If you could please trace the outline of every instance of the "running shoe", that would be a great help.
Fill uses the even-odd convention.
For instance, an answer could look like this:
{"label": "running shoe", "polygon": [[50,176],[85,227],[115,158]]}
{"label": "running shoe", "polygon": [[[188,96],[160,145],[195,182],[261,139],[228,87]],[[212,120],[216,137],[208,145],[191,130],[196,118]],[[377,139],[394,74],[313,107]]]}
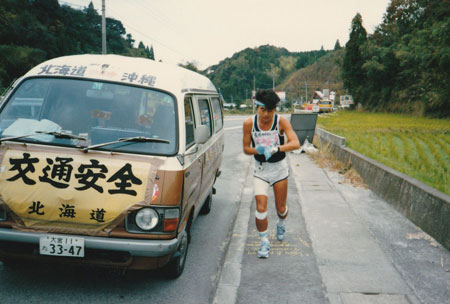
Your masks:
{"label": "running shoe", "polygon": [[285,236],[285,232],[286,230],[285,225],[279,226],[277,223],[277,238],[279,241],[283,241],[283,240]]}
{"label": "running shoe", "polygon": [[261,241],[260,249],[258,251],[258,258],[267,258],[269,257],[270,249],[270,242],[266,241]]}

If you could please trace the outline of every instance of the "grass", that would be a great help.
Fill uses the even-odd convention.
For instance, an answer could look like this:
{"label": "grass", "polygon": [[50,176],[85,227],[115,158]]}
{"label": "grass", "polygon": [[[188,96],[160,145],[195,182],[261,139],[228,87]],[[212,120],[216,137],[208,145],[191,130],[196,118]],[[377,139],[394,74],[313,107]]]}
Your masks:
{"label": "grass", "polygon": [[345,137],[347,146],[394,169],[410,176],[450,196],[450,119],[439,119],[423,118],[404,115],[384,113],[372,113],[349,111],[338,111],[340,112],[319,116],[317,126],[335,134]]}

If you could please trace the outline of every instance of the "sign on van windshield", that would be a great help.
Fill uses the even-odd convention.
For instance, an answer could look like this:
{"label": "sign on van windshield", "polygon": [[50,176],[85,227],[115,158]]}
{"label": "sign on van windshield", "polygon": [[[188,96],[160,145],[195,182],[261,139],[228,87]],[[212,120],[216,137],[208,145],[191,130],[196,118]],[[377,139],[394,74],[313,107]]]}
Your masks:
{"label": "sign on van windshield", "polygon": [[[176,151],[177,133],[175,115],[175,101],[171,95],[151,89],[104,82],[58,78],[33,78],[23,82],[6,102],[0,113],[0,138],[19,136],[25,136],[16,140],[56,145],[85,147],[110,142],[129,137],[142,137],[162,140],[136,141],[120,142],[99,147],[98,149],[133,153],[163,155],[173,155]],[[52,136],[49,132],[69,134],[74,136]],[[52,67],[49,72],[62,70]]]}

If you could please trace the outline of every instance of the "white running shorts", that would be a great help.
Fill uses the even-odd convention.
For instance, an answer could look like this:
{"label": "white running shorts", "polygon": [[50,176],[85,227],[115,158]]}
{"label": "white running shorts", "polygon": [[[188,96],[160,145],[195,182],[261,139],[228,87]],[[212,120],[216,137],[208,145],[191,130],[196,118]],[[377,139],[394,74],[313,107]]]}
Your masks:
{"label": "white running shorts", "polygon": [[280,181],[288,178],[290,174],[289,167],[286,158],[278,162],[274,163],[265,162],[261,163],[255,160],[254,165],[254,189],[255,195],[263,195],[268,196],[269,187],[276,183]]}

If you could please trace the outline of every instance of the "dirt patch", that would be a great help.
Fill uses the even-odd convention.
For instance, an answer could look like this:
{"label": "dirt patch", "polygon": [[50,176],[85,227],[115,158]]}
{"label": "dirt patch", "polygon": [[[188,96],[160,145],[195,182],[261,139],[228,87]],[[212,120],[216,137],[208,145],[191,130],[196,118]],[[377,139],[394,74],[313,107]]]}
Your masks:
{"label": "dirt patch", "polygon": [[343,175],[344,178],[343,183],[347,183],[359,187],[366,189],[368,188],[367,184],[365,183],[363,179],[356,170],[352,167],[352,163],[349,161],[346,165],[337,159],[331,152],[329,144],[321,146],[319,141],[315,137],[313,142],[315,146],[319,148],[318,152],[308,154],[314,162],[321,168],[326,168]]}

